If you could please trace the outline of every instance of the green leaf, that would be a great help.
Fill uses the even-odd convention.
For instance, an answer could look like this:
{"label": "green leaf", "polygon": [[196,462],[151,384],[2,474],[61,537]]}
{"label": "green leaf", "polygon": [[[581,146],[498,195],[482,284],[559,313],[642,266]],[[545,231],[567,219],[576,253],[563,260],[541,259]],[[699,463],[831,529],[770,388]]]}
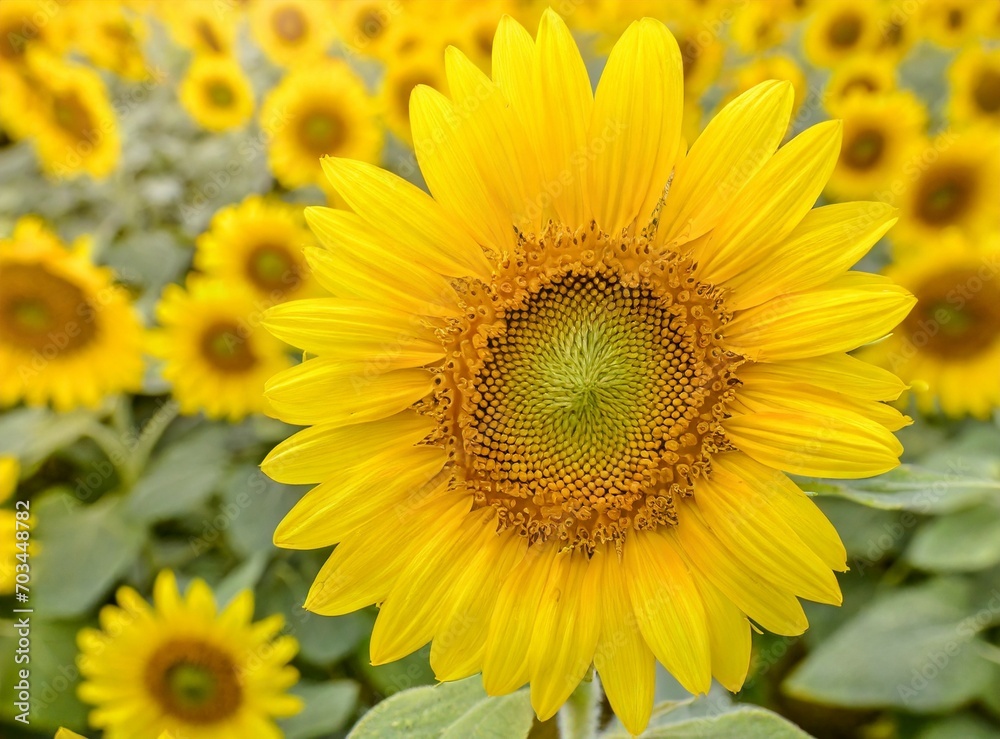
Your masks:
{"label": "green leaf", "polygon": [[191,431],[160,452],[129,494],[129,513],[138,520],[152,522],[168,519],[193,510],[213,492],[225,471],[228,455],[225,446],[227,430],[224,426],[206,425]]}
{"label": "green leaf", "polygon": [[917,735],[916,739],[1000,739],[1000,730],[992,723],[973,715],[963,714],[942,719],[931,724]]}
{"label": "green leaf", "polygon": [[125,517],[123,500],[120,496],[107,497],[92,506],[82,506],[69,495],[61,493],[42,497],[34,507],[38,545],[37,551],[33,558],[32,597],[37,608],[48,617],[66,617],[83,613],[104,599],[109,589],[135,560],[146,538],[146,529]]}
{"label": "green leaf", "polygon": [[841,497],[875,508],[886,510],[905,510],[923,514],[937,514],[951,512],[970,507],[1000,495],[1000,480],[983,477],[971,477],[909,465],[903,465],[878,477],[854,481],[798,480],[804,490],[820,495]]}
{"label": "green leaf", "polygon": [[228,574],[214,589],[216,601],[221,608],[227,604],[238,594],[244,590],[253,590],[263,574],[272,552],[265,550],[256,553],[243,562]]}
{"label": "green leaf", "polygon": [[1000,563],[1000,510],[991,505],[983,505],[943,516],[928,522],[918,529],[906,552],[906,558],[915,566],[921,569],[938,572],[962,572],[983,570]]}
{"label": "green leaf", "polygon": [[415,688],[398,693],[376,705],[355,726],[348,735],[349,739],[382,739],[388,736],[404,736],[408,739],[484,739],[501,736],[507,739],[524,739],[532,728],[533,714],[528,693],[525,689],[503,697],[490,698],[484,692],[480,678],[476,676],[455,682]]}
{"label": "green leaf", "polygon": [[301,682],[292,688],[290,692],[303,698],[305,706],[299,714],[279,722],[285,734],[286,739],[313,739],[342,729],[354,713],[359,695],[359,685],[351,680],[336,680],[331,682],[319,683]]}
{"label": "green leaf", "polygon": [[96,423],[94,413],[85,411],[77,411],[66,413],[57,413],[45,408],[23,408],[7,412],[0,416],[0,447],[5,454],[17,456],[24,466],[30,466],[44,460],[55,451],[72,443],[80,438],[91,424]]}
{"label": "green leaf", "polygon": [[978,628],[967,618],[972,592],[967,582],[940,578],[918,586],[885,593],[875,599],[819,646],[796,667],[782,685],[786,693],[803,700],[855,708],[895,707],[914,712],[950,711],[974,698],[989,685],[995,674],[994,666],[977,653],[982,644],[976,635]]}
{"label": "green leaf", "polygon": [[358,648],[356,662],[356,666],[375,690],[383,696],[387,697],[403,691],[420,686],[433,686],[437,682],[429,662],[430,647],[427,646],[407,656],[393,662],[375,666],[371,665],[369,657],[370,650],[369,641],[365,640]]}
{"label": "green leaf", "polygon": [[[809,735],[782,717],[762,708],[752,707],[742,707],[715,717],[691,719],[652,728],[640,735],[640,739],[809,739]],[[630,735],[626,731],[603,735],[603,739],[629,739]]]}
{"label": "green leaf", "polygon": [[203,538],[209,538],[221,528],[215,524],[221,523],[225,528],[227,539],[234,550],[246,557],[263,549],[274,551],[273,536],[275,528],[308,488],[304,486],[288,486],[270,480],[256,465],[244,464],[234,468],[222,483],[220,510],[222,518],[205,524]]}

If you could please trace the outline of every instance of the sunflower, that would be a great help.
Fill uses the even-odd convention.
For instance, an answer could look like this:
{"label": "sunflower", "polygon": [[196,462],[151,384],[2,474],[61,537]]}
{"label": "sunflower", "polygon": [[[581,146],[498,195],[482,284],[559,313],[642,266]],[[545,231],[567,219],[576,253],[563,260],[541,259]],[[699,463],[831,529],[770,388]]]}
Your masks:
{"label": "sunflower", "polygon": [[282,736],[273,719],[293,715],[302,709],[301,699],[286,692],[299,679],[297,670],[287,664],[299,650],[295,638],[280,634],[285,622],[280,614],[252,623],[254,604],[252,592],[245,589],[218,614],[212,591],[203,580],[194,579],[183,598],[171,571],[161,571],[155,580],[152,605],[131,588],[122,586],[117,593],[117,605],[104,606],[100,614],[100,629],[85,628],[78,634],[78,664],[85,679],[78,689],[80,699],[95,706],[88,717],[92,727],[104,729],[107,739],[156,739],[162,733],[187,739],[233,737],[276,738]]}
{"label": "sunflower", "polygon": [[173,0],[168,3],[157,3],[151,6],[150,10],[158,14],[167,27],[173,40],[181,46],[197,54],[212,55],[232,55],[235,39],[236,19],[229,16],[237,11],[230,3],[207,3],[202,0]]}
{"label": "sunflower", "polygon": [[881,41],[879,5],[868,0],[833,0],[822,4],[810,18],[804,36],[804,46],[807,57],[817,66],[832,67],[856,54],[874,50]]}
{"label": "sunflower", "polygon": [[322,60],[333,40],[335,32],[329,15],[323,11],[321,5],[311,0],[258,0],[250,9],[249,15],[251,32],[269,59],[280,66],[291,66],[299,64],[307,64]]}
{"label": "sunflower", "polygon": [[149,341],[151,352],[164,361],[163,377],[171,383],[173,395],[185,415],[203,412],[210,418],[238,421],[249,414],[267,410],[263,395],[264,383],[270,376],[291,364],[283,345],[261,328],[259,323],[261,311],[271,303],[261,301],[246,287],[196,275],[189,278],[186,290],[177,285],[167,285],[156,310],[161,329],[153,333]]}
{"label": "sunflower", "polygon": [[42,22],[36,19],[40,11],[38,0],[3,0],[0,4],[0,69],[20,65],[25,61],[29,49],[41,48],[57,55],[62,54],[68,46],[70,25],[65,22],[64,14],[57,8],[57,12],[41,13]]}
{"label": "sunflower", "polygon": [[983,123],[997,127],[1000,123],[1000,49],[989,50],[979,47],[970,47],[957,56],[949,71],[950,90],[949,115],[954,123]]}
{"label": "sunflower", "polygon": [[[22,552],[16,537],[17,519],[15,511],[7,509],[0,509],[0,595],[7,595],[15,591],[15,580],[18,561],[17,555]],[[5,501],[15,492],[20,469],[18,460],[14,457],[3,455],[0,458],[0,504]],[[26,546],[31,547],[30,539]]]}
{"label": "sunflower", "polygon": [[647,725],[653,698],[655,657],[692,693],[707,692],[712,676],[735,691],[747,676],[752,620],[775,632],[798,635],[808,626],[797,597],[835,604],[842,600],[833,570],[845,570],[845,552],[832,526],[784,473],[861,478],[894,468],[901,448],[891,432],[907,420],[880,400],[898,397],[902,382],[843,353],[887,334],[912,306],[914,298],[883,276],[847,271],[895,221],[889,205],[853,202],[811,210],[838,158],[841,126],[831,121],[810,128],[776,151],[789,123],[794,91],[789,83],[767,82],[740,96],[711,121],[686,156],[681,150],[682,62],[678,44],[658,20],[635,21],[614,47],[595,92],[566,23],[545,11],[535,40],[510,17],[501,20],[494,43],[492,81],[456,49],[446,54],[450,98],[420,85],[410,100],[417,158],[432,195],[370,164],[326,157],[323,169],[354,212],[309,207],[305,218],[334,256],[358,266],[350,280],[337,267],[314,263],[318,280],[348,286],[334,297],[284,303],[265,313],[265,326],[312,357],[268,382],[267,396],[280,419],[309,427],[274,448],[262,465],[269,476],[290,483],[318,483],[279,524],[274,541],[285,548],[308,549],[338,544],[310,590],[305,607],[328,616],[382,603],[370,643],[373,664],[395,660],[431,641],[430,661],[439,680],[455,680],[481,671],[489,694],[504,694],[528,683],[539,719],[552,717],[594,663],[614,709],[634,734]]}
{"label": "sunflower", "polygon": [[0,406],[24,401],[32,405],[52,404],[59,411],[81,406],[97,408],[105,396],[140,387],[143,369],[141,350],[143,329],[125,291],[114,285],[111,270],[96,267],[88,260],[86,239],[78,241],[70,252],[36,218],[26,217],[18,221],[11,239],[0,239]]}
{"label": "sunflower", "polygon": [[252,87],[237,60],[226,56],[212,55],[208,56],[197,56],[192,62],[179,87],[178,94],[183,107],[199,125],[207,130],[217,132],[243,126],[253,116],[254,100]]}
{"label": "sunflower", "polygon": [[992,136],[983,136],[978,129],[960,132],[946,131],[922,147],[919,154],[904,166],[904,183],[900,193],[900,223],[894,234],[894,240],[911,245],[931,244],[950,229],[958,229],[970,239],[997,229],[996,204],[1000,199],[1000,143]]}
{"label": "sunflower", "polygon": [[303,221],[300,208],[278,201],[251,195],[241,203],[221,209],[213,217],[209,230],[198,238],[195,264],[201,271],[230,283],[243,283],[266,303],[271,304],[316,293],[316,287],[302,250],[303,246],[314,246],[315,240]]}
{"label": "sunflower", "polygon": [[980,5],[992,5],[988,2],[983,3],[976,0],[927,0],[919,5],[919,24],[922,35],[941,46],[948,48],[957,48],[979,31],[977,24],[977,15],[981,12],[976,7]]}
{"label": "sunflower", "polygon": [[42,167],[48,174],[61,178],[72,178],[85,173],[96,179],[104,178],[117,167],[121,152],[118,125],[103,81],[93,69],[62,61],[48,54],[31,52],[28,61],[32,80],[38,86],[33,93],[35,108],[28,113],[26,124],[31,130]]}
{"label": "sunflower", "polygon": [[378,58],[386,58],[387,42],[392,36],[391,30],[398,25],[407,23],[410,12],[397,0],[355,0],[351,2],[341,2],[333,0],[333,18],[338,38],[342,44],[352,53]]}
{"label": "sunflower", "polygon": [[[879,55],[889,57],[898,63],[910,50],[916,41],[919,33],[918,23],[915,18],[914,7],[909,0],[890,0],[882,5],[882,13],[879,25],[879,39],[876,49]],[[852,58],[848,58],[842,62],[850,62]]]}
{"label": "sunflower", "polygon": [[994,236],[975,247],[954,233],[935,243],[935,248],[923,250],[908,260],[893,265],[887,272],[890,277],[911,290],[918,300],[916,307],[890,338],[866,349],[863,356],[899,375],[903,380],[914,383],[913,393],[920,410],[925,413],[939,411],[956,418],[971,415],[987,420],[1000,403],[1000,238]]}
{"label": "sunflower", "polygon": [[323,155],[345,156],[367,161],[376,161],[380,155],[383,140],[381,128],[376,121],[374,104],[361,81],[345,62],[332,60],[319,65],[312,65],[291,71],[266,97],[260,114],[261,126],[269,134],[268,147],[269,164],[279,182],[286,188],[295,188],[311,184],[325,186],[319,161]]}
{"label": "sunflower", "polygon": [[922,140],[927,122],[927,113],[919,99],[907,90],[880,95],[854,94],[838,105],[838,115],[843,119],[844,129],[841,155],[828,183],[827,193],[838,199],[850,199],[872,197],[874,193],[889,184],[905,166]]}
{"label": "sunflower", "polygon": [[136,15],[125,12],[118,5],[100,0],[76,0],[69,10],[75,14],[74,22],[80,27],[87,30],[76,35],[75,42],[80,51],[96,66],[106,69],[126,79],[137,81],[148,77],[149,73],[141,46],[148,34],[148,29],[142,19]]}
{"label": "sunflower", "polygon": [[762,52],[782,44],[787,39],[789,28],[788,17],[780,2],[747,2],[739,5],[734,12],[729,31],[731,37],[737,48],[745,54],[757,55]]}
{"label": "sunflower", "polygon": [[862,54],[850,57],[837,65],[830,75],[825,91],[825,106],[832,115],[840,117],[839,106],[845,99],[853,95],[879,95],[896,89],[896,65],[892,58],[884,54]]}
{"label": "sunflower", "polygon": [[419,85],[424,85],[437,90],[447,90],[444,66],[441,60],[440,51],[436,45],[424,44],[411,49],[409,53],[392,61],[388,66],[382,81],[379,96],[380,109],[389,130],[403,141],[412,144],[412,135],[409,116],[409,101],[412,90]]}
{"label": "sunflower", "polygon": [[688,21],[679,25],[675,34],[681,53],[683,68],[683,81],[686,97],[699,96],[718,79],[726,49],[717,34],[703,24]]}

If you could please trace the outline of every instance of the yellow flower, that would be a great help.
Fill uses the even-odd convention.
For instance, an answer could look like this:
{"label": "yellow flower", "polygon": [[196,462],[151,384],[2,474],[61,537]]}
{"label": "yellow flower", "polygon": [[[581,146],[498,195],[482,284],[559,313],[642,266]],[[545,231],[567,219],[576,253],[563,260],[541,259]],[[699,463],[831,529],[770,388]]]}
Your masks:
{"label": "yellow flower", "polygon": [[281,735],[273,720],[296,714],[302,707],[301,699],[286,692],[298,679],[298,672],[288,664],[298,651],[296,639],[281,634],[284,618],[277,614],[253,623],[254,597],[249,590],[241,592],[219,613],[212,591],[203,580],[194,579],[183,598],[171,571],[161,571],[154,585],[152,605],[131,588],[122,586],[117,593],[117,605],[104,606],[100,614],[101,629],[84,628],[78,635],[78,664],[85,680],[77,690],[81,700],[94,706],[88,722],[110,738],[155,739],[162,734],[188,739],[213,739],[217,737],[276,737]]}
{"label": "yellow flower", "polygon": [[71,253],[36,218],[20,218],[11,238],[0,240],[0,406],[23,401],[32,405],[50,403],[60,411],[82,406],[97,408],[106,395],[139,389],[142,376],[142,327],[125,291],[114,285],[111,270],[95,267],[87,256],[85,239],[76,243]]}
{"label": "yellow flower", "polygon": [[69,42],[69,30],[62,7],[57,4],[40,7],[36,0],[3,0],[0,4],[0,69],[21,65],[25,60],[29,49],[36,48],[43,49],[58,55],[65,51]]}
{"label": "yellow flower", "polygon": [[894,240],[910,246],[930,246],[949,229],[958,229],[967,237],[974,238],[997,229],[996,206],[1000,199],[1000,145],[993,130],[971,129],[963,132],[945,131],[922,146],[903,170],[904,183],[900,195],[900,222],[894,233]]}
{"label": "yellow flower", "polygon": [[980,123],[992,125],[995,129],[1000,123],[1000,49],[989,50],[979,47],[970,47],[959,54],[950,68],[948,75],[951,87],[948,113],[954,123]]}
{"label": "yellow flower", "polygon": [[178,44],[198,54],[213,55],[228,55],[233,53],[237,15],[237,7],[229,3],[204,2],[203,0],[173,0],[167,3],[155,3],[150,9],[158,14],[166,25],[174,41]]}
{"label": "yellow flower", "polygon": [[[14,592],[17,560],[17,555],[23,552],[18,546],[18,541],[16,537],[16,512],[8,509],[0,509],[0,595],[5,595]],[[0,460],[0,503],[5,501],[15,492],[20,470],[20,466],[16,457],[1,455]],[[29,556],[31,553],[31,544],[29,539]]]}
{"label": "yellow flower", "polygon": [[209,230],[198,238],[195,264],[198,269],[231,284],[238,283],[245,285],[267,304],[277,303],[295,297],[305,297],[316,293],[317,289],[302,249],[315,245],[315,239],[305,225],[300,208],[277,200],[267,200],[259,196],[250,196],[241,203],[223,208],[214,215]]}
{"label": "yellow flower", "polygon": [[387,42],[392,37],[391,29],[408,22],[410,14],[406,6],[395,0],[355,0],[351,2],[333,2],[334,22],[339,40],[351,53],[378,58],[385,58]]}
{"label": "yellow flower", "polygon": [[184,108],[198,124],[207,130],[218,132],[242,126],[253,116],[254,102],[252,87],[237,60],[225,55],[195,56],[179,88],[179,98]]}
{"label": "yellow flower", "polygon": [[[890,57],[898,62],[908,53],[917,39],[919,30],[917,20],[914,13],[915,7],[909,0],[889,0],[881,6],[882,14],[879,23],[879,39],[876,49],[880,55]],[[853,58],[849,57],[840,63],[851,63]]]}
{"label": "yellow flower", "polygon": [[853,95],[879,95],[896,89],[896,65],[890,56],[883,54],[864,54],[850,57],[837,65],[831,74],[825,90],[825,106],[833,117],[841,117],[839,107],[845,99]]}
{"label": "yellow flower", "polygon": [[841,155],[829,181],[827,191],[832,197],[843,200],[867,198],[888,185],[904,168],[920,143],[924,141],[924,133],[927,123],[927,113],[919,99],[906,90],[882,95],[854,94],[838,105],[838,116],[843,119],[844,129]]}
{"label": "yellow flower", "polygon": [[409,117],[409,101],[411,92],[417,85],[425,85],[437,90],[447,90],[444,66],[441,60],[440,50],[435,46],[424,44],[412,49],[405,55],[393,60],[388,65],[382,81],[379,97],[380,109],[389,130],[403,141],[412,145],[412,136]]}
{"label": "yellow flower", "polygon": [[949,234],[908,260],[893,265],[887,272],[891,278],[910,289],[917,297],[917,306],[890,338],[864,350],[863,358],[881,365],[914,385],[913,392],[920,410],[925,413],[940,411],[955,418],[971,415],[987,420],[1000,404],[1000,238],[993,236],[976,247],[954,234]]}
{"label": "yellow flower", "polygon": [[322,4],[311,0],[257,0],[250,10],[250,25],[253,36],[271,61],[282,66],[291,66],[299,64],[310,64],[322,60],[333,40],[335,32],[331,19]]}
{"label": "yellow flower", "polygon": [[927,0],[918,5],[919,28],[923,35],[939,45],[948,48],[956,48],[979,32],[977,21],[977,6],[991,4],[978,2],[978,0]]}
{"label": "yellow flower", "polygon": [[96,179],[104,178],[114,170],[120,160],[121,148],[117,122],[103,81],[93,69],[64,62],[47,54],[31,52],[29,56],[30,78],[36,86],[32,93],[36,107],[28,113],[25,133],[34,137],[37,152],[43,168],[48,174],[61,178],[72,178],[85,173]]}
{"label": "yellow flower", "polygon": [[260,327],[260,312],[271,303],[260,300],[245,286],[195,275],[189,278],[186,290],[177,285],[167,285],[157,307],[157,317],[162,328],[151,335],[149,348],[154,355],[164,360],[163,377],[171,383],[173,395],[185,415],[203,412],[210,418],[238,421],[250,413],[263,412],[268,408],[263,396],[265,382],[271,375],[291,365],[284,346]]}
{"label": "yellow flower", "polygon": [[737,47],[742,53],[756,55],[783,43],[787,37],[789,28],[788,19],[780,2],[746,2],[738,5],[732,19],[728,32]]}
{"label": "yellow flower", "polygon": [[817,66],[832,67],[858,53],[873,51],[881,43],[879,5],[868,0],[830,0],[819,7],[809,20],[804,37],[804,46],[807,57]]}
{"label": "yellow flower", "polygon": [[700,95],[718,79],[726,49],[711,28],[696,22],[687,22],[679,25],[675,33],[681,53],[685,96],[690,97]]}
{"label": "yellow flower", "polygon": [[374,162],[379,158],[383,142],[382,131],[375,118],[374,104],[361,81],[346,63],[332,60],[324,63],[296,69],[287,74],[265,99],[260,116],[262,128],[269,133],[268,161],[275,176],[285,188],[295,188],[311,184],[325,186],[319,161],[323,155],[344,156]]}
{"label": "yellow flower", "polygon": [[68,8],[74,15],[74,23],[84,31],[77,34],[75,41],[80,50],[94,65],[111,71],[120,76],[130,80],[142,80],[149,75],[141,45],[149,33],[141,17],[125,12],[119,5],[101,0],[77,0]]}
{"label": "yellow flower", "polygon": [[[895,468],[901,447],[891,432],[908,420],[881,401],[898,397],[902,382],[843,353],[887,334],[911,308],[914,298],[882,276],[847,271],[895,221],[889,205],[856,202],[811,210],[838,158],[841,126],[835,121],[813,126],[779,149],[792,109],[792,85],[773,81],[753,88],[719,113],[685,155],[680,146],[683,104],[681,53],[666,27],[650,18],[633,23],[614,47],[595,92],[571,34],[559,16],[547,10],[535,38],[507,16],[497,30],[492,81],[456,49],[445,57],[451,97],[417,86],[411,102],[416,157],[432,195],[370,164],[326,157],[323,168],[352,211],[308,208],[306,218],[334,256],[315,273],[338,296],[284,303],[265,313],[265,326],[312,357],[269,381],[266,394],[280,419],[309,427],[276,447],[262,463],[268,475],[288,483],[317,484],[277,527],[275,543],[292,549],[336,546],[305,601],[308,609],[327,616],[381,603],[370,646],[373,664],[395,660],[428,643],[436,677],[452,681],[481,671],[489,694],[505,694],[529,682],[538,718],[551,718],[594,662],[613,708],[634,734],[649,721],[657,658],[693,693],[707,692],[713,675],[732,691],[743,685],[750,659],[751,620],[779,634],[799,634],[808,626],[797,597],[834,604],[842,599],[833,570],[845,570],[845,554],[833,526],[783,473],[860,478]],[[345,251],[361,269],[345,276],[335,262]]]}
{"label": "yellow flower", "polygon": [[730,90],[723,99],[723,104],[730,102],[739,95],[768,80],[780,80],[790,82],[794,90],[792,116],[796,115],[805,99],[808,92],[808,86],[806,77],[799,65],[790,57],[782,54],[777,54],[759,58],[735,70],[735,88]]}

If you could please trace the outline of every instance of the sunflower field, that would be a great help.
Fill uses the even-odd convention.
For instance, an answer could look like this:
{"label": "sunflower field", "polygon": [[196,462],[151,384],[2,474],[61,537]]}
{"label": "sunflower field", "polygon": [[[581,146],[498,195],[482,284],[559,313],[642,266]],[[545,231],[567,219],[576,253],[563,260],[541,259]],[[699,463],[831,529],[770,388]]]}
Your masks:
{"label": "sunflower field", "polygon": [[1000,0],[0,0],[0,736],[15,739],[628,739],[987,739],[1000,736]]}

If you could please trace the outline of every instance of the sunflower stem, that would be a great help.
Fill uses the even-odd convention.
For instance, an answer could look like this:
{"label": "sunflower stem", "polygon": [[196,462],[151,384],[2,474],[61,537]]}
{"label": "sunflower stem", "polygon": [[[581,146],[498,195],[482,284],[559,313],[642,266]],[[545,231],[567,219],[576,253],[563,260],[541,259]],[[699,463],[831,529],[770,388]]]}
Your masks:
{"label": "sunflower stem", "polygon": [[558,721],[560,736],[566,739],[593,739],[597,734],[603,696],[601,684],[596,674],[592,669],[590,675],[581,682],[558,713]]}

